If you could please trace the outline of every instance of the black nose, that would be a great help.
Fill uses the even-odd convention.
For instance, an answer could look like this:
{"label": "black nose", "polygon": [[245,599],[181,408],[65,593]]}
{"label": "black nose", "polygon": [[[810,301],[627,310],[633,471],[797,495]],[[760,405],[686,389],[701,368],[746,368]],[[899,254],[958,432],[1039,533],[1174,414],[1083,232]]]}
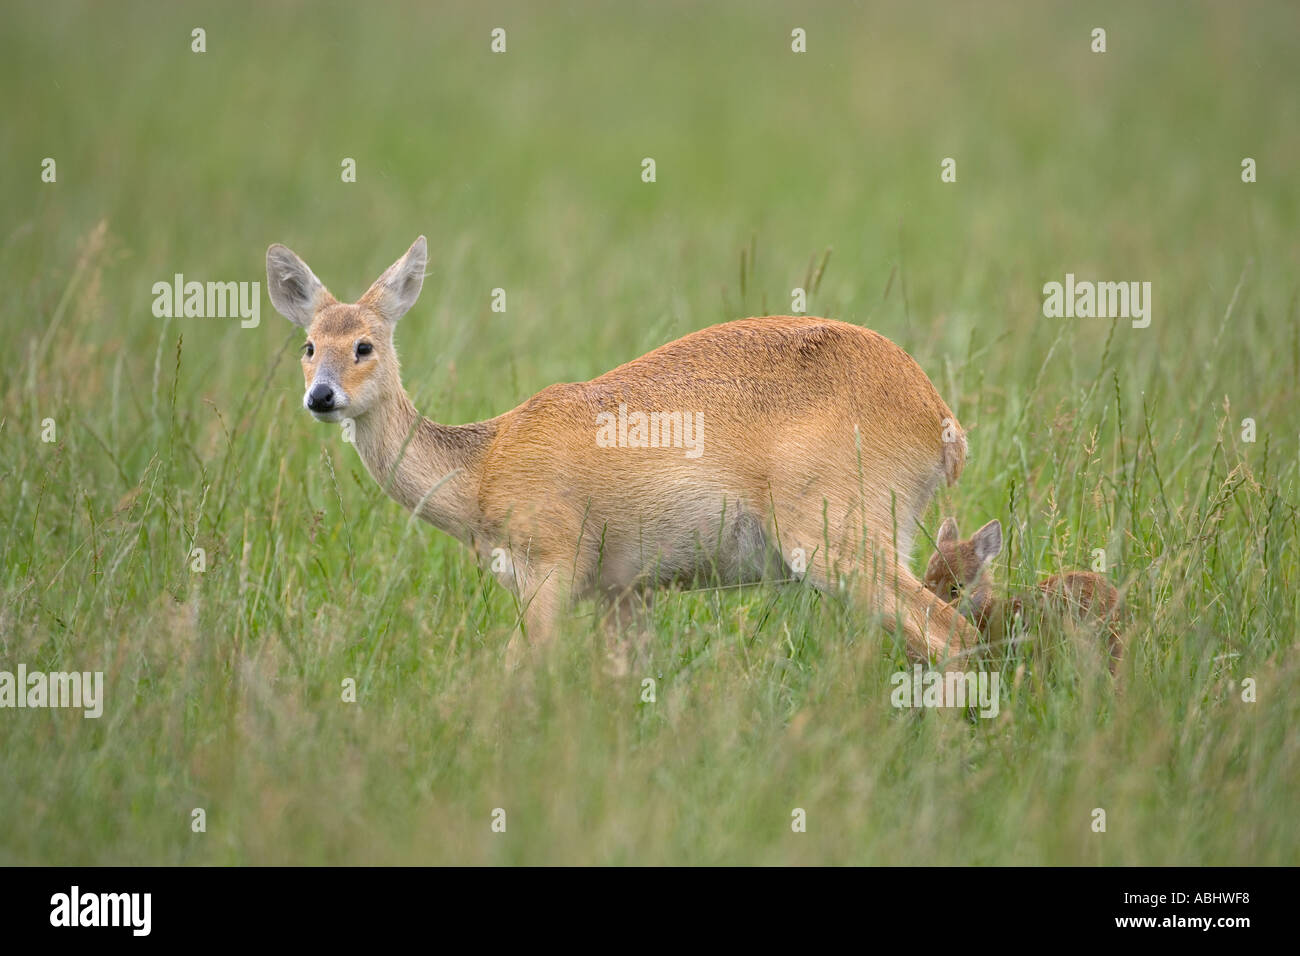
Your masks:
{"label": "black nose", "polygon": [[307,405],[310,410],[321,412],[332,410],[334,406],[334,395],[333,390],[330,386],[323,384],[317,384],[311,388],[307,398]]}

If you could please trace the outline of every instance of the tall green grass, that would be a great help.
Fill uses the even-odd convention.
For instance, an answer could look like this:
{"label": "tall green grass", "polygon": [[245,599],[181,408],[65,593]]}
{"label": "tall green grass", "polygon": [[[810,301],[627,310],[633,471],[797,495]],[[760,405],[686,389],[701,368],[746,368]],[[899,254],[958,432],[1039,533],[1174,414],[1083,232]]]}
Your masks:
{"label": "tall green grass", "polygon": [[[1,322],[8,348],[0,392],[0,669],[104,670],[106,713],[0,710],[0,863],[1293,863],[1297,861],[1297,464],[1299,368],[1295,10],[1287,4],[812,6],[753,5],[95,5],[6,4],[1,33]],[[902,663],[882,628],[799,586],[659,594],[642,656],[616,677],[596,607],[578,606],[549,660],[509,681],[500,660],[518,609],[459,546],[384,500],[337,429],[312,423],[300,409],[299,334],[262,302],[262,322],[153,318],[151,284],[172,278],[260,281],[268,242],[293,246],[339,297],[353,298],[422,231],[432,247],[423,298],[397,331],[407,387],[420,410],[447,423],[495,416],[553,381],[586,379],[687,331],[740,315],[788,311],[790,290],[822,267],[808,310],[877,328],[912,352],[970,431],[971,458],[958,486],[940,493],[929,520],[954,512],[968,529],[999,516],[1008,532],[999,581],[1022,588],[1059,569],[1088,567],[1101,547],[1128,606],[1127,653],[1118,690],[1093,656],[1065,642],[1005,665],[1001,717],[973,722],[891,708],[889,677]],[[1041,286],[1064,276],[1153,282],[1153,324],[1043,318]],[[508,54],[488,52],[489,29],[508,29]],[[1089,53],[1089,30],[1107,27],[1109,53]],[[808,30],[809,53],[788,52],[792,27]],[[1258,160],[1259,182],[1240,182],[1243,156]],[[208,53],[189,52],[193,27],[206,27]],[[357,159],[358,183],[340,182],[341,158]],[[938,180],[945,156],[958,159],[957,183]],[[57,159],[58,183],[39,181],[45,156]],[[657,159],[658,182],[640,182],[644,156]],[[494,287],[508,290],[506,314],[488,308]],[[790,831],[794,807],[808,811],[807,833]]]}

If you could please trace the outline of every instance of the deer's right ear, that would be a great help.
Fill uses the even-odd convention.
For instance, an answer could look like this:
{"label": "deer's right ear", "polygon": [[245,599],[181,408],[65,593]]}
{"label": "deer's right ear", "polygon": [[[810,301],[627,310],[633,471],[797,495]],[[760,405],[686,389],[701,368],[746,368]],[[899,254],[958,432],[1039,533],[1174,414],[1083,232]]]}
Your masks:
{"label": "deer's right ear", "polygon": [[975,533],[972,539],[976,558],[982,563],[987,562],[1001,552],[1002,546],[1002,531],[999,519],[993,519]]}
{"label": "deer's right ear", "polygon": [[285,317],[295,324],[305,329],[309,327],[317,310],[332,299],[329,292],[301,258],[283,245],[273,244],[268,248],[266,260],[268,294],[275,308]]}
{"label": "deer's right ear", "polygon": [[944,519],[939,529],[936,541],[940,545],[952,543],[956,541],[959,535],[957,522],[951,516]]}
{"label": "deer's right ear", "polygon": [[407,252],[391,266],[376,280],[358,302],[373,307],[389,324],[394,324],[414,305],[420,293],[427,265],[427,239],[421,234],[409,248]]}

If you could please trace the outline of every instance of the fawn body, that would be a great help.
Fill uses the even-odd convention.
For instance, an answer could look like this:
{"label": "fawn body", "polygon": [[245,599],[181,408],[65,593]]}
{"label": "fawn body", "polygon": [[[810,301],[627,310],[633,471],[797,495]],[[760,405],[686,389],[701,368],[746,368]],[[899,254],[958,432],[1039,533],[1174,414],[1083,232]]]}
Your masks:
{"label": "fawn body", "polygon": [[[1000,522],[995,519],[981,528],[969,539],[961,541],[956,520],[949,516],[942,523],[923,580],[924,586],[941,599],[962,608],[986,638],[1008,638],[1015,618],[1026,613],[1028,599],[1024,595],[995,596],[990,565],[1003,546]],[[1119,633],[1119,592],[1102,574],[1074,571],[1050,576],[1037,587],[1036,607],[1059,616],[1095,626],[1106,633],[1112,674],[1116,673],[1123,649]]]}
{"label": "fawn body", "polygon": [[[906,568],[917,521],[941,481],[955,481],[965,461],[965,434],[920,367],[901,349],[875,332],[825,319],[782,317],[734,321],[692,333],[588,382],[553,385],[495,419],[454,427],[420,417],[402,386],[392,339],[395,325],[419,295],[428,256],[423,236],[353,305],[339,304],[298,256],[276,244],[267,253],[268,290],[277,310],[309,332],[303,359],[307,407],[320,421],[354,420],[356,449],[374,479],[400,504],[470,546],[520,600],[522,633],[531,644],[549,639],[558,615],[571,599],[593,594],[619,603],[654,585],[704,578],[729,584],[788,577],[795,549],[804,549],[809,584],[831,590],[847,575],[864,603],[901,622],[912,654],[941,657],[975,642],[977,635],[953,610],[927,592]],[[664,416],[698,414],[697,447],[601,447],[598,427],[626,409]],[[523,646],[517,630],[507,657],[516,660]]]}

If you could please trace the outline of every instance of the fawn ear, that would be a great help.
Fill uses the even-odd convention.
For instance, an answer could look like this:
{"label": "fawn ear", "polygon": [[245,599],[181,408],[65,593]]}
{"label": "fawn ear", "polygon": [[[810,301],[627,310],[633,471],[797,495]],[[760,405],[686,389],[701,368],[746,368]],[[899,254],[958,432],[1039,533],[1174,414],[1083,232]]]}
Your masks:
{"label": "fawn ear", "polygon": [[301,258],[281,244],[273,244],[268,248],[266,260],[268,294],[277,311],[294,323],[305,329],[309,327],[317,310],[322,306],[333,301],[333,297]]}
{"label": "fawn ear", "polygon": [[982,564],[999,554],[1002,548],[1002,531],[999,520],[994,519],[978,530],[972,538],[972,543],[977,560]]}
{"label": "fawn ear", "polygon": [[949,544],[955,542],[959,536],[958,526],[955,518],[950,516],[944,519],[937,534],[936,543],[940,545]]}
{"label": "fawn ear", "polygon": [[421,234],[404,255],[385,271],[358,301],[373,308],[391,324],[396,323],[415,303],[421,290],[427,262],[427,239]]}

